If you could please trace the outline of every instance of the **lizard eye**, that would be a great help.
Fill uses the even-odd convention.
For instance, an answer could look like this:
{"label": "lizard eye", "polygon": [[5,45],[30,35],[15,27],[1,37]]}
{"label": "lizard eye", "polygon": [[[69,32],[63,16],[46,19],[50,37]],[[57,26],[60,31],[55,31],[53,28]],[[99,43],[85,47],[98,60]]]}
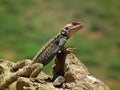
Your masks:
{"label": "lizard eye", "polygon": [[70,28],[66,27],[64,28],[67,30]]}

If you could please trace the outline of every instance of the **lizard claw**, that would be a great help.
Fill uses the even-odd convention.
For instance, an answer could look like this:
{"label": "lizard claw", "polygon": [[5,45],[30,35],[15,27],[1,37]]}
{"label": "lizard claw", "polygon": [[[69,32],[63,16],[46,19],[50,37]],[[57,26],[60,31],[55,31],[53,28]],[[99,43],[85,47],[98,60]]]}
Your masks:
{"label": "lizard claw", "polygon": [[71,52],[72,52],[78,48],[66,48],[66,51]]}

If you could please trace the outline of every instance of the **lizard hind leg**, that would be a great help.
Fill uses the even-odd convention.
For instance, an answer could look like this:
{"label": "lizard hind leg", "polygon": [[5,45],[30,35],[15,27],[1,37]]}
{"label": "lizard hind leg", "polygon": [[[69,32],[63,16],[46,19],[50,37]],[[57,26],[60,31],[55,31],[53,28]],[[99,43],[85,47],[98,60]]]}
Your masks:
{"label": "lizard hind leg", "polygon": [[38,76],[38,75],[41,71],[43,69],[43,65],[40,63],[35,63],[34,62],[33,67],[35,67],[30,76],[30,78],[34,78]]}

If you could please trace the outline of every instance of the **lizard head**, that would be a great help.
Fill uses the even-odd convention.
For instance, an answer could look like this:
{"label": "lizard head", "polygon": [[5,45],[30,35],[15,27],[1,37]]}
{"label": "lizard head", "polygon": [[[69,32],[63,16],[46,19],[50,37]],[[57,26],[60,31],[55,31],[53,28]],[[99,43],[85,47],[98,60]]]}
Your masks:
{"label": "lizard head", "polygon": [[83,26],[83,23],[79,22],[73,22],[71,23],[66,25],[62,28],[61,33],[63,35],[65,35],[69,38],[75,33],[80,30]]}

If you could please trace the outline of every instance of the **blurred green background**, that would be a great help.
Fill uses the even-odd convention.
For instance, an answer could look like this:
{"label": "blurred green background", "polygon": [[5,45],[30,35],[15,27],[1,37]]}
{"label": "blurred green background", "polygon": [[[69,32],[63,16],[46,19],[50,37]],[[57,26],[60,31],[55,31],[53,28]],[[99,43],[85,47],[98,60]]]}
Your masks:
{"label": "blurred green background", "polygon": [[[51,38],[57,34],[64,25],[73,21],[80,21],[84,23],[84,28],[75,35],[67,42],[66,47],[74,47],[78,49],[75,52],[76,56],[89,68],[90,73],[96,77],[102,80],[113,90],[119,90],[120,88],[120,9],[120,5],[119,0],[0,0],[0,58],[3,59],[7,59],[16,62],[19,60],[22,60],[28,58],[28,59],[32,59],[43,45],[46,42]],[[51,75],[51,67],[52,63],[51,63],[45,67],[44,72]]]}

